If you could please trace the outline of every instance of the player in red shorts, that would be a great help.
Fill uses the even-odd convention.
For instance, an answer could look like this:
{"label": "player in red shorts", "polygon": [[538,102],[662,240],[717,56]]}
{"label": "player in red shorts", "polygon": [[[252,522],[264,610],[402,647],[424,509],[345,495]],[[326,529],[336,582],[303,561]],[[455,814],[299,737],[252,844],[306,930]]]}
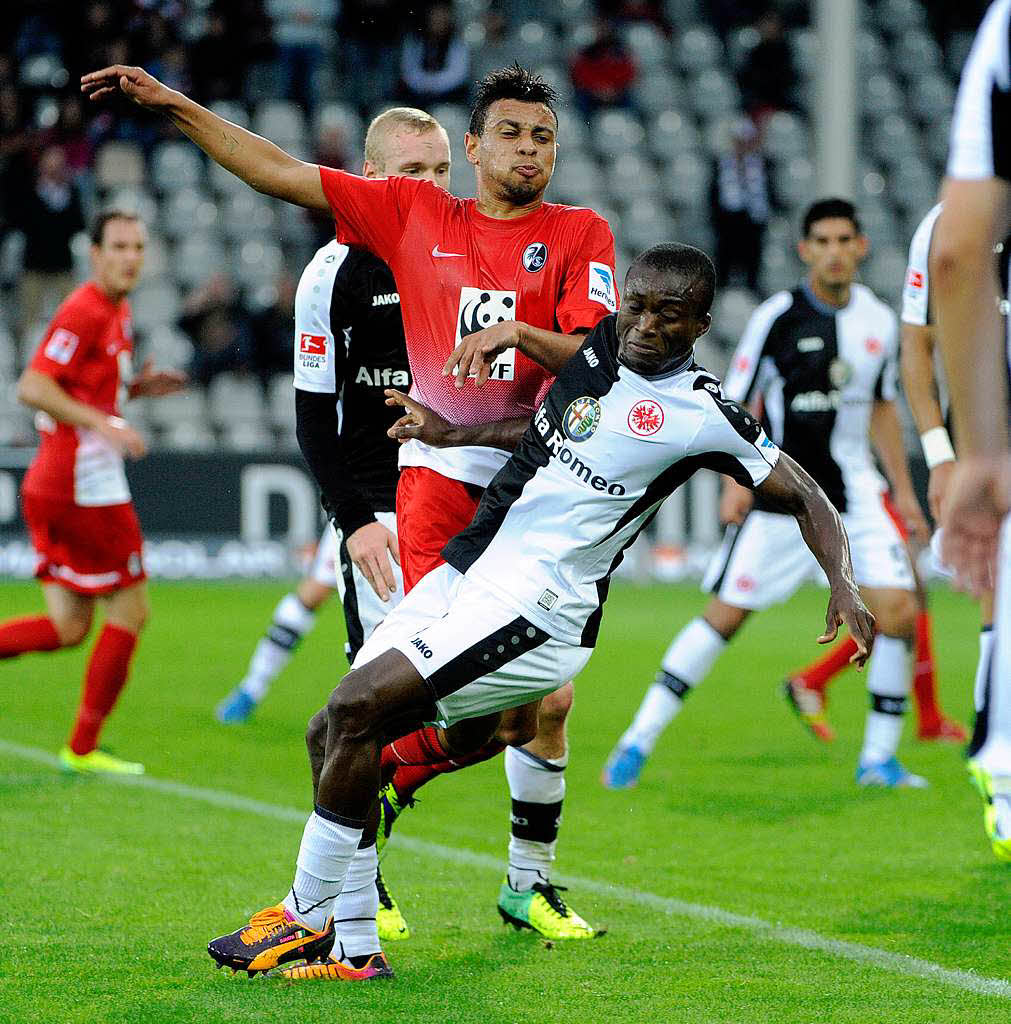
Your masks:
{"label": "player in red shorts", "polygon": [[145,452],[144,439],[119,416],[121,398],[170,394],[183,386],[186,377],[172,371],[154,371],[147,363],[131,381],[131,321],[127,295],[137,282],[144,257],[146,231],[134,214],[111,210],[99,216],[92,231],[93,278],[70,294],[57,311],[18,386],[18,399],[37,410],[36,421],[41,437],[38,453],[22,483],[23,513],[39,558],[36,576],[42,585],[48,614],[0,622],[0,658],[79,645],[90,631],[97,598],[105,605],[105,622],[88,663],[78,714],[67,745],[59,752],[60,764],[67,771],[142,774],[143,765],[123,760],[97,748],[98,735],[126,681],[132,654],[148,612],[141,534],[124,471],[124,455],[139,459]]}
{"label": "player in red shorts", "polygon": [[[488,434],[463,447],[434,448],[412,438],[403,448],[397,503],[400,550],[406,590],[442,561],[442,546],[471,520],[482,491],[507,458],[558,369],[578,350],[582,336],[617,307],[613,237],[605,221],[592,211],[543,202],[555,162],[557,126],[552,89],[519,66],[492,73],[480,83],[466,140],[467,157],[477,171],[477,200],[456,199],[429,182],[399,177],[371,180],[297,160],[274,145],[217,116],[138,69],[119,65],[83,76],[81,89],[95,99],[120,91],[139,104],[166,115],[211,158],[261,192],[312,209],[332,211],[340,241],[367,249],[392,267],[399,291],[412,377],[412,396],[450,423],[471,429],[488,423]],[[513,804],[508,876],[500,891],[499,908],[505,918],[554,938],[593,936],[594,930],[568,908],[550,880],[568,760],[564,726],[573,695],[569,685],[526,711],[510,712],[490,744],[485,726],[466,721],[448,731],[429,728],[397,741],[395,762],[408,771],[449,770],[499,752],[507,740],[506,768]],[[465,380],[470,368],[478,372],[473,385]]]}

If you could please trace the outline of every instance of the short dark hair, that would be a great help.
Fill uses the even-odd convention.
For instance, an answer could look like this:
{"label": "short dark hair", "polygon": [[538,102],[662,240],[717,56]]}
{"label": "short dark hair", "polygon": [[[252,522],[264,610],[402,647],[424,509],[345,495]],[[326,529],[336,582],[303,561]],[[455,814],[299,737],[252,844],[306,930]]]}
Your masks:
{"label": "short dark hair", "polygon": [[817,201],[810,206],[804,216],[802,224],[802,237],[808,237],[812,224],[820,220],[834,218],[842,218],[850,220],[858,234],[861,232],[861,226],[854,206],[850,201],[839,198],[826,198]]}
{"label": "short dark hair", "polygon": [[97,214],[92,223],[89,234],[92,245],[101,246],[103,242],[105,227],[110,221],[117,220],[140,221],[138,212],[117,208],[103,210]]}
{"label": "short dark hair", "polygon": [[469,133],[480,136],[484,131],[488,109],[494,102],[504,99],[511,99],[532,103],[542,103],[550,109],[557,123],[557,113],[555,108],[558,98],[556,90],[540,76],[523,67],[518,63],[490,72],[476,84],[475,97],[469,125]]}
{"label": "short dark hair", "polygon": [[636,256],[629,268],[627,278],[635,267],[644,267],[663,273],[671,273],[680,275],[690,280],[699,280],[703,287],[698,299],[699,314],[704,314],[709,312],[713,302],[716,286],[716,271],[711,258],[702,250],[690,245],[674,243],[664,243],[652,247]]}

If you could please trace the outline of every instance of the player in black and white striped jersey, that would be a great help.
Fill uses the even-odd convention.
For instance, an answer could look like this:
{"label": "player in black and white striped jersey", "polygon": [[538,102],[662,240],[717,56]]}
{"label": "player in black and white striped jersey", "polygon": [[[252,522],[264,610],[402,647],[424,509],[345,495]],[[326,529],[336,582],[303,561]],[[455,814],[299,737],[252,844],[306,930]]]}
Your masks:
{"label": "player in black and white striped jersey", "polygon": [[[753,416],[721,394],[718,381],[691,361],[694,341],[708,329],[716,273],[709,258],[690,246],[659,246],[638,257],[629,271],[620,312],[604,318],[565,366],[546,366],[559,374],[514,453],[488,486],[473,522],[443,549],[446,562],[423,578],[365,644],[350,675],[333,691],[319,723],[325,750],[315,809],[303,834],[294,883],[284,905],[290,918],[322,942],[346,874],[353,871],[379,789],[381,743],[433,718],[449,723],[520,705],[553,691],[583,668],[592,652],[611,576],[625,552],[667,497],[701,467],[729,474],[793,514],[833,585],[822,641],[828,642],[844,621],[857,638],[861,662],[870,654],[874,624],[857,591],[841,519],[816,483],[767,437]],[[245,950],[241,929],[212,941],[208,949],[214,958],[232,964]],[[424,413],[404,395],[409,414]]]}
{"label": "player in black and white striped jersey", "polygon": [[935,228],[930,264],[938,337],[944,356],[959,458],[942,507],[942,556],[956,571],[958,580],[978,594],[995,585],[994,650],[982,717],[985,736],[968,766],[984,800],[984,826],[996,857],[1011,861],[1011,537],[1007,519],[1011,504],[1011,460],[1008,429],[1009,332],[1000,308],[1000,283],[994,269],[993,248],[1011,233],[1011,0],[996,0],[987,11],[964,69],[955,108],[947,175],[942,191],[943,208]]}
{"label": "player in black and white striped jersey", "polygon": [[[926,529],[909,476],[894,399],[897,397],[897,324],[894,312],[854,278],[869,244],[848,200],[828,199],[815,202],[804,215],[799,251],[810,270],[797,289],[776,293],[755,311],[735,352],[724,386],[727,394],[741,403],[753,403],[770,435],[818,481],[847,525],[856,577],[877,618],[880,633],[866,680],[871,702],[856,776],[862,786],[925,786],[925,780],[907,771],[896,758],[911,677],[910,651],[916,634],[915,576],[898,527],[885,503],[885,484],[871,452],[872,439],[887,470],[898,507],[907,520],[916,515]],[[806,579],[818,579],[818,567],[800,543],[794,522],[730,482],[725,486],[720,515],[729,524],[720,550],[711,562],[702,589],[712,594],[704,612],[681,629],[665,653],[655,682],[647,692],[633,720],[614,747],[601,776],[608,789],[633,786],[661,734],[681,710],[685,698],[705,678],[750,614],[788,599]],[[826,660],[847,665],[856,648],[832,653],[818,664],[792,674],[785,689],[807,724],[826,731],[819,695],[809,677]],[[812,708],[801,703],[797,691],[819,698],[819,704]]]}

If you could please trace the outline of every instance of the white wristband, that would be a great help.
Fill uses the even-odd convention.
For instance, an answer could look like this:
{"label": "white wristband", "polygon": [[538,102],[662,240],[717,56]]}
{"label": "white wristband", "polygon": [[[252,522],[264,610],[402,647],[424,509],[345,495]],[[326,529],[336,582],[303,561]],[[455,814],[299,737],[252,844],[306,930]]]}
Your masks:
{"label": "white wristband", "polygon": [[921,444],[927,467],[931,470],[940,464],[955,460],[956,456],[947,430],[942,426],[938,426],[927,431],[920,435]]}

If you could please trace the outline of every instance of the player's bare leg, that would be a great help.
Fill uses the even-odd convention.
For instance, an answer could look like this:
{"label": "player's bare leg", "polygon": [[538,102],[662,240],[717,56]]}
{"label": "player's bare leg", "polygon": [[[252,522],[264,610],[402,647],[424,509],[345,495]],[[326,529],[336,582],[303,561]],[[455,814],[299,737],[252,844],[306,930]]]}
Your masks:
{"label": "player's bare leg", "polygon": [[316,612],[334,594],[334,588],[310,576],[302,579],[294,591],[287,594],[279,601],[272,614],[269,627],[256,646],[244,678],[217,704],[214,717],[224,724],[241,724],[247,720],[257,705],[263,700],[274,681],[289,663],[304,636],[314,628]]}
{"label": "player's bare leg", "polygon": [[688,695],[708,674],[716,660],[750,615],[752,610],[729,604],[713,596],[707,605],[703,615],[693,620],[674,638],[664,656],[656,680],[649,689],[632,722],[610,754],[601,775],[601,782],[606,788],[619,789],[635,786],[645,763],[662,733],[680,712]]}
{"label": "player's bare leg", "polygon": [[27,653],[52,651],[64,647],[73,647],[82,642],[90,630],[93,614],[94,598],[74,592],[55,584],[43,584],[42,588],[46,607],[47,615],[19,617],[0,623],[0,661]]}
{"label": "player's bare leg", "polygon": [[[218,963],[254,972],[281,966],[292,959],[309,961],[306,965],[288,969],[286,976],[292,979],[362,980],[392,975],[380,949],[375,924],[375,807],[381,783],[381,753],[385,741],[408,732],[434,715],[430,690],[407,659],[397,651],[389,651],[349,674],[331,695],[325,708],[312,719],[307,740],[316,778],[316,805],[303,834],[293,886],[283,902],[258,914],[248,927],[211,941],[208,952]],[[341,918],[340,930],[334,928],[334,915]]]}
{"label": "player's bare leg", "polygon": [[[89,659],[76,720],[67,744],[60,752],[61,766],[67,771],[80,773],[142,774],[143,764],[125,761],[98,749],[99,733],[126,683],[138,636],[146,622],[149,612],[146,584],[141,582],[117,591],[102,599],[105,609],[105,620]],[[52,598],[53,606],[72,611],[69,621],[80,628],[84,625],[84,606],[78,601],[48,593],[59,588],[48,587],[46,603]],[[95,599],[87,598],[92,605]]]}
{"label": "player's bare leg", "polygon": [[866,722],[864,741],[857,771],[857,782],[862,785],[921,788],[926,785],[925,780],[906,771],[896,758],[911,679],[911,654],[915,634],[918,606],[915,591],[890,588],[861,588],[861,593],[875,617],[877,636],[867,672],[867,684],[871,705]]}

